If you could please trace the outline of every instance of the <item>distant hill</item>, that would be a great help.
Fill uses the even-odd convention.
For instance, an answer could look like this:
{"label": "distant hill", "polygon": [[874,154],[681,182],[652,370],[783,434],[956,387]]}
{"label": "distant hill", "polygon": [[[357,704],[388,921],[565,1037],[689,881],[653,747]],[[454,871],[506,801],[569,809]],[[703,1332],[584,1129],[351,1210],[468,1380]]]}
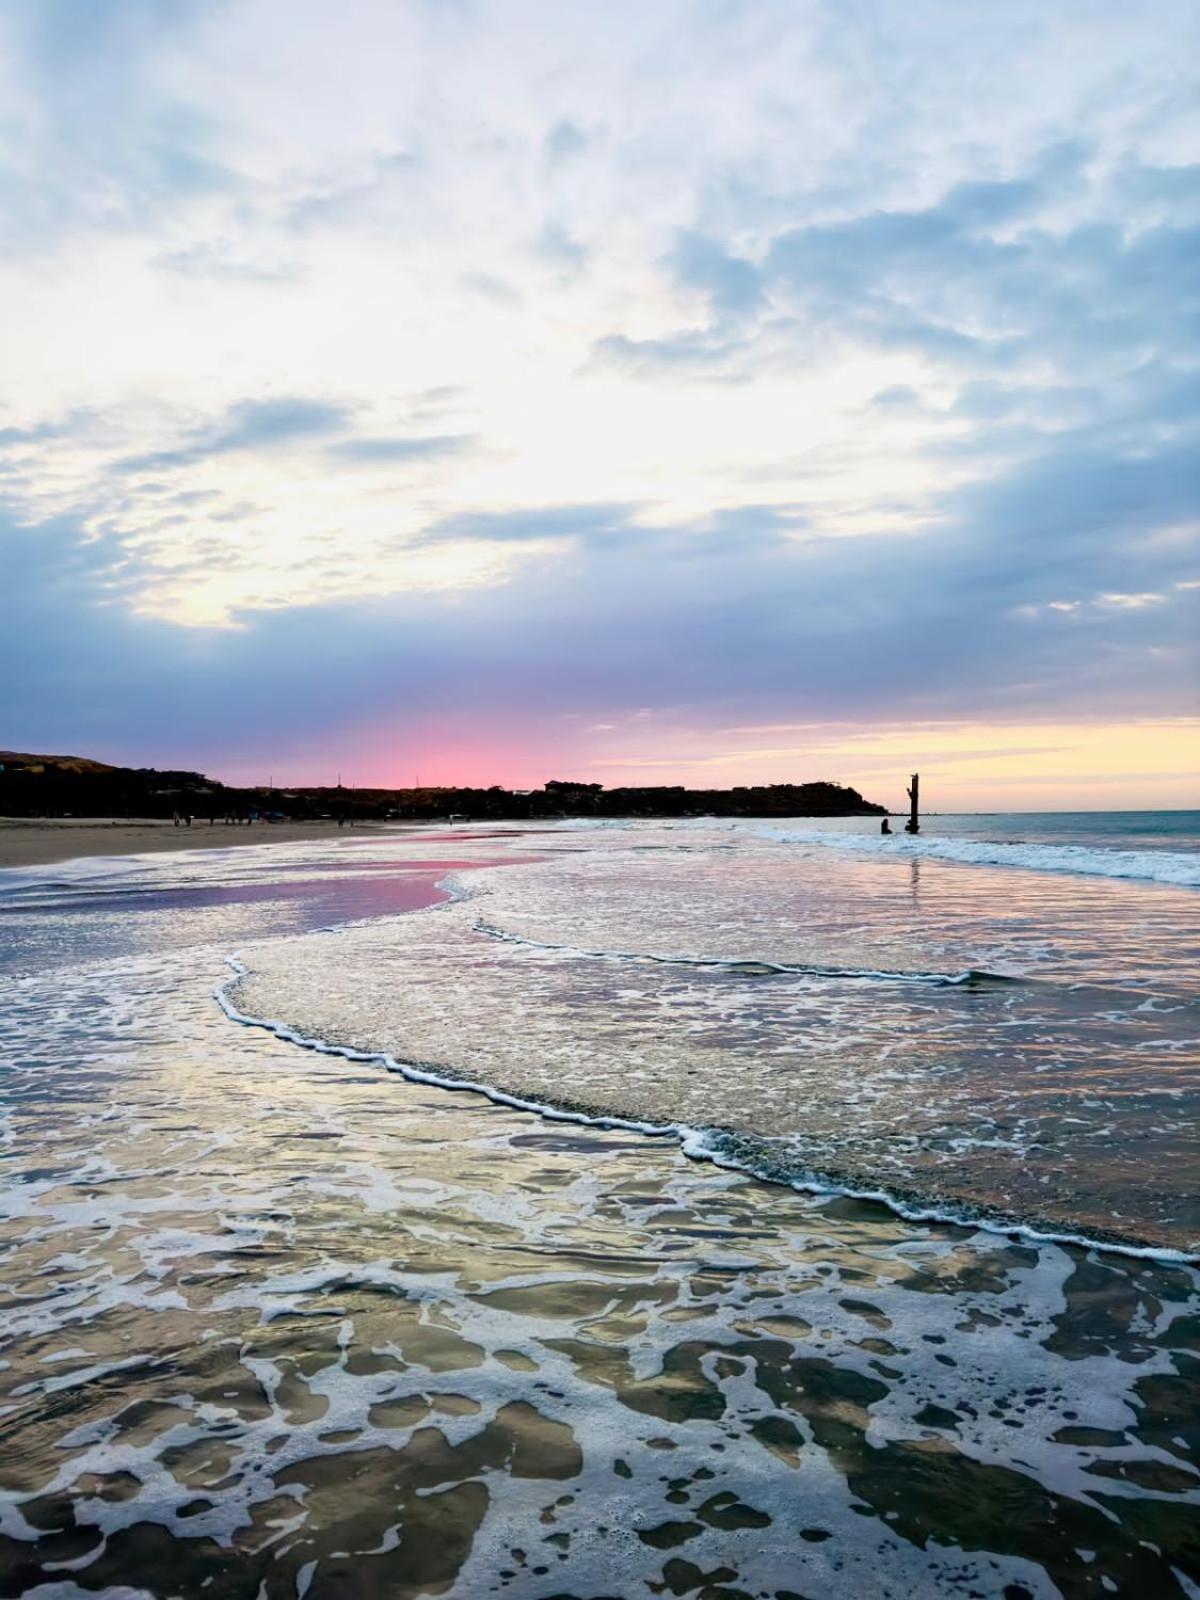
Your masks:
{"label": "distant hill", "polygon": [[[198,773],[124,768],[78,756],[0,751],[0,816],[84,816],[143,817],[170,816],[175,809],[207,814],[199,803],[227,790]],[[216,809],[224,816],[223,801]]]}
{"label": "distant hill", "polygon": [[601,785],[555,779],[532,791],[461,787],[344,789],[339,787],[241,788],[228,786],[194,771],[118,767],[81,757],[0,751],[0,815],[26,817],[41,816],[170,817],[175,811],[205,818],[244,817],[261,813],[301,820],[324,817],[352,820],[531,820],[569,817],[790,816],[883,815],[886,808],[867,800],[855,789],[826,781],[698,790],[667,786],[605,788]]}
{"label": "distant hill", "polygon": [[109,765],[83,757],[29,753],[0,750],[0,765],[8,769],[19,769],[26,772],[39,773],[48,769],[75,774],[110,772],[120,770]]}

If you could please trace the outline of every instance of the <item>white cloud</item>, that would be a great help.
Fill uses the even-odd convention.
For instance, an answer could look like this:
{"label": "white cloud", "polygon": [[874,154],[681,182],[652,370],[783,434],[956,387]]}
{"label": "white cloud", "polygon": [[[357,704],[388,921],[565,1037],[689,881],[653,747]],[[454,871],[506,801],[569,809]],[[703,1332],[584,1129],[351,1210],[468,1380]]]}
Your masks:
{"label": "white cloud", "polygon": [[[747,607],[774,601],[779,543],[815,549],[773,647],[782,664],[844,624],[891,642],[936,585],[948,638],[986,641],[1009,671],[1008,625],[1054,628],[1057,650],[1134,649],[1128,629],[1191,576],[1195,497],[1186,469],[1200,389],[1180,321],[1194,292],[1200,134],[1188,97],[1198,29],[1194,6],[1163,0],[1151,27],[1129,6],[882,4],[773,0],[718,7],[691,0],[393,5],[390,0],[234,0],[229,4],[18,0],[0,16],[0,90],[7,111],[0,191],[5,358],[0,387],[0,492],[19,521],[68,520],[110,565],[111,604],[205,630],[260,610],[491,590],[512,619],[540,584],[592,581],[588,540],[621,548],[625,581],[653,584],[662,633],[702,635],[704,596],[743,583]],[[559,512],[622,507],[613,525],[594,531]],[[823,540],[860,540],[860,554],[827,555]]]}

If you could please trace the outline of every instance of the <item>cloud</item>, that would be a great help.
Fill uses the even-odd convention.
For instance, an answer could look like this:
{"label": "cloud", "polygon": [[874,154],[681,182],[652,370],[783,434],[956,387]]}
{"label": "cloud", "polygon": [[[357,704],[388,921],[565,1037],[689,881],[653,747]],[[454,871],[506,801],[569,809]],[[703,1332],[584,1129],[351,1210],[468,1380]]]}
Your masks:
{"label": "cloud", "polygon": [[156,265],[164,271],[200,281],[208,279],[233,283],[280,286],[296,282],[301,275],[294,261],[289,262],[282,258],[256,260],[236,244],[222,239],[198,243],[183,249],[166,252],[156,258]]}
{"label": "cloud", "polygon": [[[1086,192],[1089,214],[1063,227],[1059,217],[1082,203],[1080,170],[1087,152],[1079,145],[1051,144],[1036,155],[1026,177],[954,183],[932,204],[906,209],[869,209],[833,220],[807,220],[764,232],[754,260],[709,231],[682,230],[667,260],[678,287],[706,295],[711,324],[635,340],[615,331],[596,341],[598,355],[650,376],[667,366],[741,367],[776,363],[781,347],[805,354],[865,342],[883,351],[906,352],[965,376],[1011,382],[1023,365],[1055,363],[1064,372],[1082,363],[1111,371],[1116,361],[1141,362],[1155,349],[1178,360],[1180,327],[1200,328],[1200,190],[1189,168],[1138,168],[1128,163],[1097,192]],[[1159,214],[1126,210],[1126,196],[1163,199]]]}
{"label": "cloud", "polygon": [[296,441],[322,437],[343,428],[349,419],[346,407],[319,400],[299,398],[282,398],[244,402],[232,408],[214,442],[215,451],[267,448]]}
{"label": "cloud", "polygon": [[194,0],[112,0],[98,7],[81,0],[16,0],[7,9],[0,44],[7,46],[16,68],[6,86],[6,159],[0,177],[0,208],[8,252],[40,254],[93,229],[125,235],[148,225],[152,219],[221,196],[233,197],[244,188],[242,176],[216,153],[213,122],[177,92],[158,68],[201,20],[204,8]]}
{"label": "cloud", "polygon": [[627,533],[633,525],[638,507],[627,504],[570,504],[532,508],[511,512],[485,512],[461,514],[439,520],[424,531],[419,541],[426,544],[462,540],[502,544],[518,544],[548,540],[605,538]]}
{"label": "cloud", "polygon": [[566,268],[577,269],[585,265],[590,255],[588,248],[561,223],[552,219],[546,222],[542,228],[535,247],[538,253],[550,262]]}
{"label": "cloud", "polygon": [[473,452],[480,446],[477,436],[466,434],[419,436],[370,436],[353,438],[328,446],[327,455],[337,461],[366,466],[381,466],[460,457]]}
{"label": "cloud", "polygon": [[463,287],[472,293],[477,294],[503,307],[518,307],[522,301],[521,293],[510,283],[492,274],[480,272],[471,272],[463,275],[461,281]]}
{"label": "cloud", "polygon": [[695,232],[685,231],[677,239],[670,258],[672,267],[680,283],[687,287],[699,289],[707,295],[714,313],[720,316],[735,316],[754,311],[762,302],[763,292],[758,269],[752,262],[728,252],[718,241]]}
{"label": "cloud", "polygon": [[325,401],[299,397],[243,401],[230,407],[218,423],[193,431],[180,447],[123,458],[114,464],[115,472],[133,474],[186,467],[204,459],[244,451],[272,451],[318,440],[346,429],[352,416],[347,407]]}
{"label": "cloud", "polygon": [[575,122],[568,118],[561,118],[549,129],[545,137],[545,149],[548,160],[555,165],[586,151],[589,142],[586,134]]}
{"label": "cloud", "polygon": [[726,382],[737,378],[736,358],[747,351],[746,341],[735,336],[728,337],[707,329],[691,329],[663,338],[634,339],[622,334],[610,334],[597,339],[592,346],[592,357],[597,366],[612,366],[633,374],[653,378],[674,377],[680,374]]}
{"label": "cloud", "polygon": [[[402,593],[274,610],[242,608],[231,631],[180,627],[130,615],[123,602],[145,579],[139,561],[115,536],[98,543],[69,521],[0,530],[5,571],[15,572],[23,601],[0,647],[0,670],[14,690],[12,742],[95,743],[102,736],[144,750],[262,748],[262,741],[333,737],[347,720],[522,716],[533,727],[570,713],[607,721],[641,708],[667,718],[753,722],[838,718],[883,725],[918,717],[981,719],[1022,715],[1036,683],[1039,716],[1186,715],[1192,703],[1196,594],[1172,585],[1193,581],[1195,545],[1150,547],[1144,534],[1178,515],[1184,453],[1165,451],[1158,461],[1088,462],[1078,454],[1006,474],[958,495],[941,527],[900,543],[888,536],[829,540],[806,532],[803,508],[728,506],[708,524],[647,528],[634,504],[568,504],[520,513],[461,515],[431,525],[428,541],[476,540],[507,545],[566,539],[572,559],[530,567],[520,582],[439,594]],[[240,730],[226,709],[254,685],[253,725]],[[1070,626],[1045,603],[1074,601],[1085,576],[1088,594]],[[1096,481],[1086,494],[1076,484],[1081,471]]]}
{"label": "cloud", "polygon": [[[1075,10],[1019,0],[984,18],[938,0],[911,9],[700,5],[670,15],[640,4],[548,17],[499,5],[393,7],[351,0],[330,21],[315,1],[15,0],[0,16],[6,159],[0,172],[0,273],[10,409],[0,431],[9,520],[0,531],[23,601],[3,643],[26,727],[86,749],[92,730],[153,747],[332,733],[348,717],[568,715],[610,724],[632,708],[705,726],[727,710],[741,721],[1153,711],[1183,705],[1193,670],[1200,372],[1200,167],[1186,118],[1193,8],[1164,0],[1153,27],[1114,0]],[[238,730],[225,707],[256,696]]]}
{"label": "cloud", "polygon": [[37,443],[59,436],[62,431],[60,426],[50,423],[42,423],[31,427],[6,426],[0,429],[0,451]]}
{"label": "cloud", "polygon": [[907,411],[921,408],[921,399],[918,391],[908,384],[896,384],[879,391],[871,397],[870,404],[874,408],[885,411]]}

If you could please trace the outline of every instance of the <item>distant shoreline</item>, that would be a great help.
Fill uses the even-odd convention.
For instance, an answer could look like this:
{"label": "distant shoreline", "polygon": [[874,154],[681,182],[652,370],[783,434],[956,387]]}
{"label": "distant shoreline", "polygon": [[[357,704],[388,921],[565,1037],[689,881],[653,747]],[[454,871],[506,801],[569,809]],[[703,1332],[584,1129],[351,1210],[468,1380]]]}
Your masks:
{"label": "distant shoreline", "polygon": [[228,818],[235,824],[248,818],[319,824],[332,820],[367,822],[550,821],[570,817],[621,819],[633,817],[670,819],[697,815],[806,817],[885,814],[885,807],[866,799],[854,788],[825,780],[693,790],[680,785],[624,786],[606,790],[600,783],[550,779],[539,789],[506,790],[499,785],[397,788],[345,788],[341,786],[231,787],[194,771],[115,767],[86,758],[0,750],[0,817],[27,818]]}
{"label": "distant shoreline", "polygon": [[362,832],[384,831],[369,824],[358,823],[353,830],[339,829],[334,821],[262,823],[243,825],[196,821],[190,828],[155,819],[0,819],[0,869],[39,867],[79,858],[267,845],[357,835]]}

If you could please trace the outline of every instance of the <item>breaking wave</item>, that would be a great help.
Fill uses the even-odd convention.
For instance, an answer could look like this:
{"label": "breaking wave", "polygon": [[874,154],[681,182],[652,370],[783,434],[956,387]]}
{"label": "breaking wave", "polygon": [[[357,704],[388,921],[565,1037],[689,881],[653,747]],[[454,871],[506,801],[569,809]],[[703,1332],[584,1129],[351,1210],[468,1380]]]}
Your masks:
{"label": "breaking wave", "polygon": [[1163,850],[1134,850],[1066,844],[975,840],[944,837],[840,833],[811,829],[795,829],[758,823],[733,825],[775,842],[805,845],[878,858],[931,859],[974,865],[1155,882],[1177,887],[1200,888],[1200,853]]}
{"label": "breaking wave", "polygon": [[213,990],[213,996],[229,1020],[247,1027],[262,1029],[301,1048],[357,1062],[376,1064],[413,1082],[447,1090],[481,1095],[496,1105],[531,1113],[549,1120],[674,1140],[689,1158],[794,1188],[797,1192],[877,1203],[909,1222],[959,1226],[1044,1243],[1093,1248],[1136,1259],[1183,1265],[1200,1263],[1200,1254],[1158,1245],[1147,1245],[1098,1230],[1067,1230],[962,1201],[927,1200],[917,1195],[837,1180],[827,1175],[791,1168],[772,1151],[769,1141],[729,1135],[722,1130],[672,1122],[657,1123],[613,1114],[591,1112],[570,1105],[513,1094],[498,1087],[379,1051],[362,1049],[307,1035],[283,1022],[241,1011],[233,996],[249,970],[231,956],[232,975]]}
{"label": "breaking wave", "polygon": [[530,939],[477,918],[474,925],[476,931],[501,942],[585,958],[726,971],[739,977],[786,975],[893,983],[909,983],[940,987],[980,986],[987,984],[1012,984],[1027,981],[1021,978],[972,968],[953,973],[895,970],[810,963],[792,963],[740,957],[696,956],[629,951],[614,949],[594,949]]}

